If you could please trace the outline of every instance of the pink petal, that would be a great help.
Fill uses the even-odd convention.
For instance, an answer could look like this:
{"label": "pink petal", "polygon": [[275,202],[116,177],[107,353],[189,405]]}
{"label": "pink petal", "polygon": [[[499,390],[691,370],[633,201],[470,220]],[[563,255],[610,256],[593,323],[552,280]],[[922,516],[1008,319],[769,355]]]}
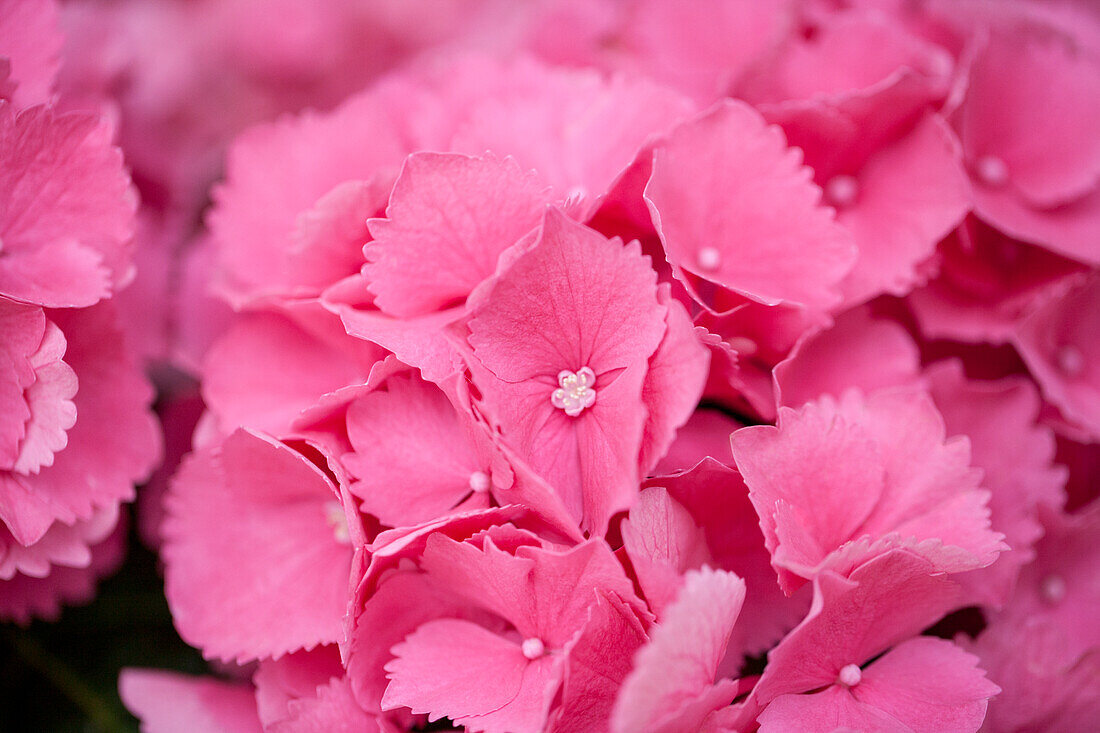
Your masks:
{"label": "pink petal", "polygon": [[667,307],[666,321],[667,329],[661,343],[649,360],[649,365],[642,391],[642,398],[648,412],[643,438],[640,464],[642,473],[650,473],[668,451],[679,429],[687,422],[699,401],[707,378],[710,355],[709,351],[698,339],[692,322],[685,308],[668,294],[668,289],[663,287],[658,292],[658,297]]}
{"label": "pink petal", "polygon": [[339,641],[347,597],[351,550],[331,521],[330,505],[339,509],[334,490],[324,474],[298,453],[273,440],[238,429],[219,446],[193,454],[175,478],[166,499],[168,515],[163,527],[166,591],[180,635],[212,658],[243,661]]}
{"label": "pink petal", "polygon": [[285,280],[295,293],[318,295],[326,287],[359,271],[363,263],[362,246],[369,237],[366,220],[381,210],[389,193],[389,180],[376,177],[368,181],[347,181],[339,184],[319,199],[312,208],[299,214],[291,240],[285,254]]}
{"label": "pink petal", "polygon": [[561,702],[554,714],[549,729],[552,733],[581,733],[608,728],[613,705],[622,683],[631,670],[634,653],[646,641],[646,635],[634,611],[613,594],[597,590],[597,602],[589,608],[589,619],[574,639],[566,645]]}
{"label": "pink petal", "polygon": [[831,733],[855,731],[874,731],[878,733],[914,733],[912,728],[875,707],[863,704],[842,687],[833,685],[818,693],[803,695],[782,695],[771,702],[758,718],[760,733],[783,733],[796,730],[802,733]]}
{"label": "pink petal", "polygon": [[551,209],[546,213],[540,238],[531,249],[518,258],[486,294],[470,323],[469,341],[478,360],[498,378],[507,382],[520,382],[539,375],[555,378],[561,369],[576,371],[586,366],[599,375],[636,364],[651,357],[665,331],[664,308],[657,303],[654,272],[636,244],[623,247],[618,240],[608,240],[592,230],[568,220],[559,210]]}
{"label": "pink petal", "polygon": [[286,655],[277,660],[261,660],[253,676],[257,709],[261,722],[267,726],[289,717],[291,705],[297,701],[315,697],[319,687],[326,685],[334,678],[344,677],[338,650],[333,646],[322,646],[308,652],[304,651]]}
{"label": "pink petal", "polygon": [[1100,342],[1095,337],[1097,324],[1100,320],[1100,277],[1094,274],[1059,298],[1052,299],[1034,310],[1019,326],[1014,338],[1014,344],[1048,400],[1054,403],[1066,417],[1082,426],[1094,439],[1100,437]]}
{"label": "pink petal", "polygon": [[758,113],[742,103],[727,101],[677,127],[655,152],[653,173],[644,193],[674,272],[699,302],[708,306],[710,298],[701,297],[693,278],[713,283],[766,304],[785,302],[823,309],[839,301],[837,286],[854,262],[854,250],[849,234],[835,222],[831,211],[819,205],[821,192],[810,180],[810,171],[802,166],[800,153],[788,148],[781,130],[767,126]]}
{"label": "pink petal", "polygon": [[858,303],[882,293],[904,295],[922,280],[916,266],[934,254],[937,243],[960,223],[970,208],[970,189],[961,163],[957,140],[941,118],[929,114],[893,144],[885,146],[863,165],[858,174],[859,197],[853,205],[838,211],[837,220],[850,230],[859,249],[857,263],[841,285],[847,303]]}
{"label": "pink petal", "polygon": [[256,712],[256,705],[251,686],[219,681],[213,678],[193,677],[174,673],[130,668],[122,671],[119,682],[119,692],[128,709],[142,720],[142,730],[151,733],[258,733],[262,730]]}
{"label": "pink petal", "polygon": [[732,464],[732,456],[730,452],[729,435],[743,425],[724,413],[713,409],[697,409],[680,429],[666,454],[652,472],[656,475],[665,475],[690,468],[704,458],[709,457],[726,464]]}
{"label": "pink petal", "polygon": [[868,309],[854,309],[839,316],[831,328],[806,336],[795,346],[789,357],[775,366],[774,377],[780,405],[796,407],[826,394],[839,398],[848,388],[857,387],[868,393],[886,387],[920,384],[920,357],[917,346],[907,332],[899,324],[874,317]]}
{"label": "pink petal", "polygon": [[918,633],[954,607],[960,598],[959,587],[935,570],[931,562],[907,550],[892,550],[869,561],[855,570],[847,580],[827,570],[815,579],[813,605],[807,617],[776,647],[769,652],[767,666],[751,697],[753,703],[764,705],[784,694],[806,692],[836,682],[841,669],[850,664],[860,665],[898,642]]}
{"label": "pink petal", "polygon": [[0,160],[5,161],[0,173],[0,199],[7,214],[0,220],[0,230],[5,256],[0,264],[0,293],[15,299],[52,307],[89,306],[133,278],[128,243],[133,232],[135,201],[119,150],[111,145],[112,130],[106,122],[82,113],[56,114],[51,108],[35,107],[15,115],[10,104],[0,103]]}
{"label": "pink petal", "polygon": [[585,624],[595,588],[614,592],[624,599],[633,599],[632,587],[607,545],[602,540],[590,540],[569,550],[559,552],[527,546],[518,548],[514,554],[498,549],[491,540],[486,540],[484,550],[437,535],[428,540],[422,563],[429,576],[471,605],[479,606],[511,622],[523,638],[539,638],[548,649],[560,648]]}
{"label": "pink petal", "polygon": [[67,523],[91,517],[95,510],[133,497],[134,484],[144,480],[161,457],[160,431],[148,405],[152,402],[152,388],[124,344],[117,327],[114,309],[109,303],[86,309],[50,311],[47,315],[67,337],[65,361],[76,374],[80,385],[73,400],[79,419],[68,431],[65,449],[55,454],[53,463],[28,476],[0,470],[0,516],[20,543],[28,545],[38,540],[57,518]]}
{"label": "pink petal", "polygon": [[1013,377],[992,381],[967,380],[958,361],[935,363],[926,371],[934,398],[950,434],[965,435],[970,439],[973,464],[983,470],[983,486],[990,490],[991,527],[1005,535],[1005,542],[1013,549],[1003,553],[993,565],[961,576],[959,580],[983,603],[999,606],[1008,598],[1021,567],[1034,558],[1033,545],[1043,532],[1036,515],[1037,506],[1060,507],[1064,498],[1062,488],[1066,479],[1066,470],[1054,464],[1056,446],[1052,430],[1037,424],[1040,404],[1036,390],[1029,381]]}
{"label": "pink petal", "polygon": [[0,49],[10,65],[11,78],[16,84],[14,93],[10,98],[18,109],[50,101],[59,64],[64,38],[60,31],[58,20],[58,6],[51,0],[29,0],[25,2],[6,4],[0,13]]}
{"label": "pink petal", "polygon": [[[715,684],[715,675],[745,597],[745,583],[732,573],[705,568],[687,573],[684,585],[676,601],[668,608],[664,621],[652,630],[650,642],[640,650],[635,658],[634,671],[626,678],[612,714],[612,730],[617,733],[652,729],[675,722],[678,730],[697,730],[708,713],[730,704],[737,687],[727,679]],[[704,699],[709,703],[703,707],[693,706],[691,702]]]}
{"label": "pink petal", "polygon": [[736,674],[746,654],[756,655],[768,649],[803,618],[810,602],[807,594],[799,594],[790,599],[780,590],[761,531],[758,517],[750,501],[748,489],[740,477],[733,469],[707,458],[690,470],[676,475],[651,479],[649,485],[666,487],[672,498],[689,511],[693,521],[705,532],[707,548],[716,567],[736,573],[745,583],[747,592],[740,618],[731,635],[726,658],[720,667],[720,673]]}
{"label": "pink petal", "polygon": [[[942,418],[922,391],[884,390],[864,398],[856,391],[847,392],[838,403],[827,397],[804,406],[798,413],[783,407],[778,428],[763,426],[739,430],[733,437],[734,455],[748,485],[784,588],[793,589],[800,585],[788,572],[812,574],[826,556],[850,540],[866,535],[873,541],[890,535],[949,546],[938,562],[955,571],[989,565],[1004,546],[989,527],[988,493],[977,489],[980,475],[969,466],[969,445],[963,440],[946,440]],[[794,462],[780,458],[784,450],[799,457]]]}
{"label": "pink petal", "polygon": [[513,159],[475,158],[452,154],[418,153],[407,158],[386,210],[386,219],[373,220],[369,225],[374,239],[365,250],[369,262],[363,270],[378,307],[391,316],[420,316],[465,300],[473,288],[495,273],[500,255],[538,225],[550,197],[533,173],[524,172]]}
{"label": "pink petal", "polygon": [[573,196],[578,202],[582,219],[587,219],[616,181],[629,168],[645,144],[693,112],[693,105],[678,93],[644,79],[619,76],[606,80],[593,70],[563,71],[522,63],[509,66],[512,88],[473,104],[457,130],[450,146],[456,151],[479,155],[487,151],[514,156],[521,167],[538,171],[540,179],[551,185],[558,196]]}
{"label": "pink petal", "polygon": [[[77,525],[76,531],[84,534],[82,541],[85,545],[84,556],[72,566],[56,565],[50,567],[47,574],[26,575],[17,573],[9,579],[0,580],[0,620],[11,621],[24,626],[36,618],[56,622],[64,605],[77,605],[90,602],[94,598],[97,581],[116,571],[122,563],[126,550],[126,522],[115,522],[118,515],[117,508],[112,508],[82,525]],[[49,546],[59,539],[64,541],[64,532],[60,538],[48,531],[40,542]],[[20,553],[25,556],[37,552],[38,544]],[[72,560],[71,556],[58,559],[65,561]]]}
{"label": "pink petal", "polygon": [[[969,72],[970,82],[965,100],[958,114],[958,125],[969,162],[976,166],[985,155],[1002,160],[1008,171],[1007,186],[1013,190],[1019,205],[1045,210],[1073,201],[1094,188],[1100,180],[1100,145],[1092,131],[1092,123],[1100,114],[1100,68],[1096,60],[1059,37],[1044,37],[1040,29],[994,33]],[[977,208],[999,224],[980,192],[991,185],[976,174],[979,193]],[[1042,129],[1048,133],[1037,137],[1033,131]],[[1055,246],[1056,251],[1073,254]]]}
{"label": "pink petal", "polygon": [[372,514],[389,526],[410,525],[440,516],[471,492],[472,475],[479,470],[488,482],[490,467],[481,464],[456,409],[442,392],[431,383],[396,375],[385,382],[385,386],[355,401],[347,413],[348,435],[354,451],[342,457],[342,462],[356,481],[350,485],[351,492],[360,498],[362,511]]}
{"label": "pink petal", "polygon": [[916,733],[970,733],[981,728],[989,699],[1000,692],[1000,688],[986,679],[984,671],[978,668],[978,658],[963,651],[949,641],[928,637],[916,637],[897,646],[865,669],[859,684],[852,689],[852,694],[862,703],[876,708],[903,722]]}
{"label": "pink petal", "polygon": [[1037,305],[1056,297],[1074,284],[1085,270],[1083,266],[1040,247],[1013,240],[975,217],[969,217],[938,249],[938,276],[926,286],[912,291],[907,301],[923,334],[928,338],[973,342],[1002,343],[1010,339],[1018,323]]}
{"label": "pink petal", "polygon": [[285,433],[294,419],[322,395],[354,383],[365,381],[370,366],[343,343],[327,343],[285,316],[272,313],[252,313],[238,320],[208,351],[203,366],[202,394],[207,405],[228,429],[244,426],[277,434]]}
{"label": "pink petal", "polygon": [[334,187],[347,181],[369,181],[374,176],[395,176],[408,144],[383,102],[384,93],[371,91],[352,97],[327,115],[307,114],[254,127],[237,138],[227,156],[227,181],[214,190],[215,205],[208,221],[216,243],[224,290],[234,303],[292,288],[297,272],[289,270],[282,253],[291,252],[299,215],[313,208]]}
{"label": "pink petal", "polygon": [[682,584],[682,575],[688,570],[700,567],[711,560],[705,536],[686,509],[670,497],[666,489],[656,486],[644,490],[620,526],[624,549],[650,608],[660,619],[669,604],[674,601]]}
{"label": "pink petal", "polygon": [[650,76],[679,89],[683,89],[704,102],[729,94],[744,73],[783,41],[795,20],[795,5],[786,1],[763,4],[745,0],[708,0],[677,6],[657,0],[644,0],[631,6],[630,19],[624,30],[622,45],[632,53],[629,62]]}
{"label": "pink petal", "polygon": [[393,649],[395,657],[386,667],[390,682],[382,702],[384,710],[406,705],[415,713],[427,713],[430,721],[447,716],[457,724],[488,733],[534,733],[542,729],[560,679],[560,663],[549,655],[530,661],[521,650],[520,645],[467,621],[445,619],[426,622]]}

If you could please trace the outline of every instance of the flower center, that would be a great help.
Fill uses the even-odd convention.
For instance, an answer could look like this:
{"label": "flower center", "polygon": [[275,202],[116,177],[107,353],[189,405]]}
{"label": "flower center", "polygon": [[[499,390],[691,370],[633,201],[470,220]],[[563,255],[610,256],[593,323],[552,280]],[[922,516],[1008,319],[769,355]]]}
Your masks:
{"label": "flower center", "polygon": [[721,263],[721,252],[715,247],[708,246],[700,249],[697,253],[697,264],[702,270],[709,271],[713,271],[717,270]]}
{"label": "flower center", "polygon": [[584,367],[576,372],[562,370],[558,375],[559,388],[555,389],[551,396],[551,402],[553,406],[563,410],[566,414],[572,417],[578,416],[583,410],[592,406],[596,399],[596,392],[593,387],[596,379],[594,372],[588,367]]}
{"label": "flower center", "polygon": [[350,532],[342,504],[338,501],[332,500],[324,503],[324,512],[327,523],[331,526],[336,541],[342,544],[351,544]]}
{"label": "flower center", "polygon": [[521,650],[523,654],[527,659],[532,660],[538,659],[544,655],[546,651],[543,641],[537,638],[532,637],[524,640],[521,646]]}
{"label": "flower center", "polygon": [[1049,575],[1042,580],[1040,588],[1040,592],[1043,598],[1048,604],[1053,605],[1057,604],[1065,598],[1066,592],[1066,585],[1064,579],[1058,575]]}
{"label": "flower center", "polygon": [[483,493],[488,491],[490,487],[490,478],[488,474],[482,471],[474,471],[469,478],[469,486],[472,491],[476,493]]}
{"label": "flower center", "polygon": [[849,207],[856,201],[859,191],[859,185],[857,179],[850,175],[843,174],[832,177],[825,185],[824,194],[827,202],[834,207],[840,209]]}
{"label": "flower center", "polygon": [[1079,349],[1071,345],[1065,345],[1059,349],[1056,356],[1059,369],[1068,377],[1076,377],[1080,375],[1084,369],[1084,359]]}
{"label": "flower center", "polygon": [[853,687],[859,684],[862,678],[861,668],[855,664],[848,664],[841,669],[838,676],[838,683],[845,687]]}
{"label": "flower center", "polygon": [[1006,164],[1003,159],[992,155],[984,155],[977,160],[975,166],[975,173],[980,180],[987,185],[995,187],[1004,185],[1008,179],[1008,169]]}

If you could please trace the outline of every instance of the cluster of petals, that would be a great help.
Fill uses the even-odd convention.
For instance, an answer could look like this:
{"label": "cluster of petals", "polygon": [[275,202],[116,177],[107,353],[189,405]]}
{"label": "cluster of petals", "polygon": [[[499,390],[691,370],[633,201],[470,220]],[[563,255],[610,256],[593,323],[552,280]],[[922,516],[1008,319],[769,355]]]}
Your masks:
{"label": "cluster of petals", "polygon": [[[163,560],[166,594],[178,632],[219,670],[203,678],[130,668],[120,677],[120,695],[149,731],[467,730],[474,732],[1057,731],[1100,718],[1100,637],[1096,633],[1100,403],[1100,18],[1088,3],[1029,0],[589,2],[282,2],[261,21],[244,1],[94,3],[66,3],[61,99],[51,90],[60,51],[22,48],[0,16],[0,53],[10,53],[0,97],[0,611],[21,619],[44,611],[44,581],[62,601],[85,590],[70,569],[99,571],[118,550],[117,511],[159,453],[147,410],[152,393],[119,329],[199,384],[167,395],[168,466],[153,481],[139,521]],[[59,24],[54,6],[27,2],[37,22]],[[138,206],[115,139],[131,161],[143,202]],[[149,317],[175,320],[171,333],[149,326]]]}
{"label": "cluster of petals", "polygon": [[134,485],[146,479],[160,458],[159,428],[150,410],[154,391],[122,334],[114,296],[134,278],[131,245],[137,200],[109,118],[73,110],[54,92],[62,42],[57,8],[53,2],[35,1],[0,5],[0,377],[0,618],[25,623],[36,617],[56,617],[62,603],[88,601],[98,578],[118,565],[125,545],[120,503],[134,499]]}

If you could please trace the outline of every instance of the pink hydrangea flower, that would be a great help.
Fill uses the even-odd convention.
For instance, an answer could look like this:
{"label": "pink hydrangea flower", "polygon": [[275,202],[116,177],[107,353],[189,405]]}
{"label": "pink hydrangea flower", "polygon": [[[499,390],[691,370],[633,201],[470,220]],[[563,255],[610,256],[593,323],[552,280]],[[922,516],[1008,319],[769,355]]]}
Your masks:
{"label": "pink hydrangea flower", "polygon": [[15,540],[25,546],[39,541],[57,520],[68,525],[90,518],[96,511],[133,498],[134,484],[146,478],[160,457],[159,430],[149,408],[153,391],[122,342],[110,304],[102,304],[89,309],[48,311],[0,300],[5,332],[5,399],[9,401],[2,420],[5,465],[0,470],[0,517]]}
{"label": "pink hydrangea flower", "polygon": [[956,572],[989,565],[1005,547],[999,535],[989,529],[988,491],[979,489],[980,473],[969,466],[969,445],[965,439],[945,439],[944,422],[926,394],[904,390],[884,390],[864,396],[857,390],[846,391],[837,401],[827,396],[807,404],[797,411],[781,408],[777,427],[763,426],[743,428],[732,435],[734,458],[748,485],[781,586],[789,593],[828,567],[843,573],[890,546],[904,546],[924,555],[940,571]]}

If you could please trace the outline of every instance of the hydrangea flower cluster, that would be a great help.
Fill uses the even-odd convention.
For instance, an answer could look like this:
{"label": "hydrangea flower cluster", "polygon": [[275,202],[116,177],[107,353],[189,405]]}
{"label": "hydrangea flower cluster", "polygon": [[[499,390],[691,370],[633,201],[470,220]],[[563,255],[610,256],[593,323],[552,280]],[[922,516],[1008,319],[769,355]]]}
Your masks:
{"label": "hydrangea flower cluster", "polygon": [[[168,601],[181,636],[216,664],[218,675],[199,679],[153,670],[125,670],[119,691],[149,731],[401,731],[687,733],[819,731],[1059,731],[1100,719],[1100,498],[1100,136],[1100,15],[1084,0],[627,0],[508,2],[277,3],[291,16],[256,24],[246,2],[81,2],[65,6],[72,57],[96,59],[62,72],[62,96],[118,115],[118,136],[143,191],[139,239],[151,272],[122,293],[126,323],[145,354],[197,376],[202,416],[166,411],[170,454],[186,453],[164,491],[149,492],[141,529],[161,550]],[[0,432],[8,576],[0,576],[0,604],[33,606],[32,577],[63,599],[70,567],[100,568],[92,551],[158,453],[147,410],[151,392],[118,337],[111,297],[131,280],[135,199],[104,116],[60,111],[49,92],[55,70],[0,23],[0,52],[12,48],[0,115],[0,311],[10,375]],[[204,194],[226,148],[222,179]]]}
{"label": "hydrangea flower cluster", "polygon": [[51,2],[29,1],[0,3],[0,619],[26,623],[33,617],[55,617],[62,603],[89,600],[97,578],[117,566],[124,548],[119,505],[134,498],[134,485],[145,480],[160,459],[160,430],[150,409],[154,391],[121,333],[114,297],[134,276],[131,242],[137,202],[108,118],[85,112],[67,111],[67,101],[54,93],[61,43],[57,10]]}

